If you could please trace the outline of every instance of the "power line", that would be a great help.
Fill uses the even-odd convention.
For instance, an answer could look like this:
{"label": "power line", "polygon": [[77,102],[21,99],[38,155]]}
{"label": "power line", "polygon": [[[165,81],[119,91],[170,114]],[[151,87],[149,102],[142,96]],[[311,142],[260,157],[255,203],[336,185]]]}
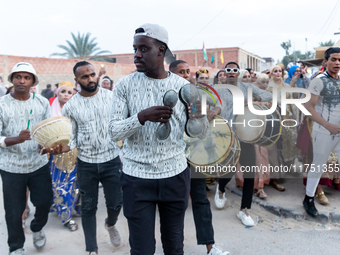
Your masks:
{"label": "power line", "polygon": [[326,21],[322,27],[315,36],[314,36],[310,39],[313,39],[320,33],[327,23],[335,10],[340,1],[340,0],[338,0],[332,11],[328,17]]}
{"label": "power line", "polygon": [[336,12],[335,10],[334,14],[331,19],[326,28],[324,33],[323,34],[321,38],[321,41],[323,39],[329,27],[333,20],[336,15],[338,9],[340,5],[339,4],[336,8]]}
{"label": "power line", "polygon": [[179,46],[178,45],[177,49],[179,48],[191,40],[195,37],[201,32],[210,24],[224,11],[233,0],[231,0],[217,15],[208,23],[200,30],[194,35],[189,39],[183,43]]}

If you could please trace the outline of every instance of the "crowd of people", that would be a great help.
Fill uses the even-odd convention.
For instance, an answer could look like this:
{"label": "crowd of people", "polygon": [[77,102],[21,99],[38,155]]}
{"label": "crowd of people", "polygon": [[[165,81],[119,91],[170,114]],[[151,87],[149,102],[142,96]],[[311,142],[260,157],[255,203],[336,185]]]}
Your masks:
{"label": "crowd of people", "polygon": [[[249,213],[254,195],[266,200],[265,183],[284,193],[285,187],[279,182],[284,176],[284,172],[258,171],[241,172],[241,167],[264,166],[289,166],[302,162],[305,174],[306,195],[302,203],[307,213],[312,216],[319,215],[314,202],[314,195],[322,205],[329,203],[321,186],[326,185],[340,189],[340,176],[337,155],[340,151],[340,81],[338,75],[340,68],[340,48],[330,48],[325,53],[324,65],[320,71],[308,78],[306,65],[302,62],[291,64],[287,67],[279,63],[271,69],[258,73],[250,68],[242,70],[236,62],[230,62],[212,78],[208,69],[203,68],[197,71],[193,81],[189,65],[184,60],[177,60],[170,64],[169,71],[165,70],[164,58],[172,54],[168,46],[168,32],[157,24],[144,24],[135,31],[133,44],[136,72],[120,79],[115,86],[108,76],[100,77],[106,72],[103,66],[98,76],[93,66],[88,61],[80,61],[73,68],[75,85],[70,81],[62,81],[53,88],[49,83],[39,96],[35,87],[40,81],[31,63],[21,62],[16,64],[8,76],[9,86],[5,88],[0,81],[0,166],[10,255],[24,255],[24,233],[25,221],[30,211],[27,202],[28,196],[35,207],[35,214],[30,226],[33,233],[33,244],[38,249],[43,248],[47,240],[43,230],[50,212],[56,212],[64,226],[72,232],[79,228],[73,216],[80,215],[85,238],[85,248],[89,255],[99,254],[96,236],[96,215],[98,199],[98,188],[102,185],[106,202],[107,217],[104,223],[114,247],[121,245],[121,237],[115,225],[122,208],[128,223],[131,254],[150,255],[155,253],[155,218],[157,206],[160,217],[162,246],[165,254],[183,254],[184,229],[184,217],[190,195],[196,231],[197,244],[206,246],[208,255],[225,255],[230,253],[215,246],[211,207],[207,194],[208,190],[206,176],[190,178],[190,167],[185,154],[184,129],[187,136],[202,140],[209,136],[209,124],[217,115],[232,123],[236,116],[233,112],[233,95],[230,90],[216,86],[223,84],[235,86],[243,92],[245,106],[249,103],[270,110],[273,105],[273,93],[277,93],[278,102],[274,112],[284,120],[298,124],[281,126],[279,134],[266,146],[239,139],[239,158],[236,171],[211,180],[217,183],[214,204],[219,209],[223,209],[227,200],[225,188],[235,174],[236,185],[243,189],[241,206],[236,216],[245,226],[254,226],[254,221]],[[40,146],[32,137],[32,128],[49,117],[66,117],[72,122],[72,138],[67,146],[59,144],[51,148]],[[283,88],[301,88],[310,91],[311,99],[304,105],[311,115],[305,115],[293,104],[287,105],[287,114],[282,114],[281,93],[285,93],[287,99],[302,99],[308,95],[299,91],[288,93]],[[190,89],[191,96],[208,93],[208,106],[206,116],[200,113],[198,97],[189,102],[184,93],[185,87]],[[180,100],[171,107],[164,105],[163,97],[168,90],[176,91]],[[171,126],[171,131],[165,139],[157,138],[156,131],[160,123]],[[193,132],[197,126],[196,119],[200,123],[198,132]],[[247,97],[249,88],[252,92],[252,98]]]}

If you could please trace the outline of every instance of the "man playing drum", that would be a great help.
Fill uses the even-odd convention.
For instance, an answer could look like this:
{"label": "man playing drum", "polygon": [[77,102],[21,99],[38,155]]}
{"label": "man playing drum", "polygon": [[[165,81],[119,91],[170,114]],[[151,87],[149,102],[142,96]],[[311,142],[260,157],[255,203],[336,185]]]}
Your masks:
{"label": "man playing drum", "polygon": [[119,232],[115,226],[122,206],[122,196],[119,178],[120,177],[121,163],[117,146],[110,138],[108,130],[109,115],[110,115],[109,109],[111,104],[113,92],[99,87],[98,86],[96,74],[93,66],[85,61],[77,63],[73,69],[75,80],[81,87],[81,91],[72,97],[64,106],[62,110],[62,115],[71,119],[73,130],[73,139],[70,141],[69,146],[59,147],[56,150],[50,149],[50,153],[57,154],[78,148],[77,175],[82,203],[81,207],[82,211],[82,224],[85,236],[86,250],[91,254],[98,254],[98,248],[96,238],[96,215],[98,199],[98,185],[100,181],[103,185],[108,216],[105,222],[105,226],[109,233],[111,243],[115,246],[119,246],[121,242]]}
{"label": "man playing drum", "polygon": [[[134,62],[138,71],[119,80],[114,89],[112,103],[110,126],[111,137],[116,142],[124,140],[123,172],[121,179],[123,194],[123,203],[124,215],[128,220],[131,254],[138,255],[153,255],[155,251],[155,226],[156,206],[158,206],[161,228],[161,238],[165,254],[184,254],[183,245],[184,237],[183,232],[185,211],[187,207],[190,187],[190,174],[184,152],[185,146],[183,139],[183,131],[187,121],[186,113],[188,109],[179,101],[172,110],[169,106],[163,106],[163,95],[171,89],[178,93],[181,88],[188,83],[186,80],[164,69],[164,57],[172,54],[168,47],[168,33],[164,28],[156,24],[144,24],[135,31],[133,46],[134,50]],[[160,123],[170,123],[172,131],[166,140],[158,140],[156,130]],[[202,136],[203,138],[207,129],[203,129]]]}
{"label": "man playing drum", "polygon": [[[209,201],[207,197],[206,186],[206,179],[203,175],[202,178],[191,178],[191,184],[190,193],[192,204],[192,208],[193,212],[196,231],[197,242],[200,246],[201,244],[206,245],[207,249],[208,255],[226,255],[230,252],[224,252],[214,245],[215,242],[214,237],[214,232],[212,222],[212,215]],[[181,60],[176,60],[170,64],[169,69],[171,72],[176,74],[184,78],[190,83],[190,70],[189,66],[185,61]],[[217,107],[212,110],[214,114],[207,114],[208,120],[215,115],[220,114],[221,110],[221,107]],[[216,106],[213,102],[212,107]],[[209,104],[209,100],[207,103]]]}
{"label": "man playing drum", "polygon": [[[272,95],[271,93],[260,89],[254,85],[248,83],[238,82],[238,77],[240,74],[240,70],[238,64],[234,62],[230,62],[226,64],[225,68],[227,75],[227,84],[236,86],[243,91],[244,98],[244,102],[247,103],[248,88],[251,88],[253,93],[253,101],[259,101],[266,102],[272,100]],[[240,211],[237,213],[237,217],[241,220],[244,225],[249,226],[253,226],[254,222],[246,210],[251,208],[254,185],[255,172],[253,171],[243,172],[244,182],[242,200]],[[254,145],[240,141],[241,149],[241,153],[239,161],[242,166],[247,167],[256,166]],[[221,116],[230,123],[234,119],[233,110],[233,97],[231,93],[228,89],[218,89],[219,94],[224,102],[229,105],[222,111]],[[226,199],[225,196],[225,187],[235,173],[236,172],[232,172],[219,179],[219,184],[216,191],[215,200],[216,207],[220,209],[224,207]]]}
{"label": "man playing drum", "polygon": [[29,91],[31,87],[37,85],[39,81],[34,68],[30,63],[21,62],[15,65],[8,77],[8,81],[12,83],[15,91],[0,98],[0,173],[2,178],[5,215],[8,233],[8,242],[10,255],[23,255],[25,238],[24,231],[22,227],[22,215],[26,206],[26,192],[28,187],[30,194],[31,201],[36,208],[34,218],[31,223],[30,228],[33,233],[33,241],[34,245],[37,249],[41,249],[46,244],[46,238],[42,229],[47,222],[53,196],[52,189],[52,184],[47,155],[39,155],[39,146],[37,142],[31,139],[31,134],[30,130],[38,123],[50,117],[51,111],[47,99],[39,95],[33,96]]}

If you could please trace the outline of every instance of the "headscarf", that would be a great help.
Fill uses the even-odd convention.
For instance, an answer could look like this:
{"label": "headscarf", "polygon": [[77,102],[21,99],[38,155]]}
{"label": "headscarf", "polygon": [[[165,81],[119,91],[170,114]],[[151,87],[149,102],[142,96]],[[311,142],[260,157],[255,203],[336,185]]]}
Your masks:
{"label": "headscarf", "polygon": [[[301,67],[297,66],[292,66],[291,68],[290,66],[288,73],[288,77],[285,81],[285,83],[290,84],[291,81],[294,75],[296,69]],[[299,86],[301,82],[301,79],[300,76],[296,82],[296,85]]]}
{"label": "headscarf", "polygon": [[238,82],[242,82],[242,79],[245,73],[249,71],[246,71],[248,70],[242,69],[238,72],[240,72],[240,75],[238,77]]}
{"label": "headscarf", "polygon": [[53,102],[51,106],[51,116],[53,117],[58,116],[62,116],[62,108],[59,101],[59,92],[64,88],[69,87],[73,89],[73,85],[72,83],[68,81],[64,81],[64,82],[59,83],[58,88],[56,93],[57,95],[57,97]]}

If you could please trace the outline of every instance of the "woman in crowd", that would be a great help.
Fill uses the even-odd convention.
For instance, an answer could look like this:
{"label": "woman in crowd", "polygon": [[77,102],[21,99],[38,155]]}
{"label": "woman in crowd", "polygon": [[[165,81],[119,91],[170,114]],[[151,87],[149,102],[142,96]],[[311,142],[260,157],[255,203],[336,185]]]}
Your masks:
{"label": "woman in crowd", "polygon": [[247,70],[241,69],[240,72],[240,74],[238,78],[238,81],[241,82],[251,83],[251,78],[250,74]]}
{"label": "woman in crowd", "polygon": [[106,89],[111,90],[113,89],[113,82],[108,76],[104,76],[101,82],[101,87]]}
{"label": "woman in crowd", "polygon": [[[53,184],[53,192],[54,196],[53,200],[52,211],[56,211],[61,220],[62,224],[70,230],[74,231],[78,229],[77,223],[72,218],[73,212],[75,208],[78,197],[78,188],[76,182],[76,167],[77,153],[76,149],[70,152],[57,155],[51,155],[50,162],[50,168]],[[58,116],[62,116],[62,109],[64,105],[73,95],[73,85],[70,81],[65,81],[60,83],[56,92],[57,97],[53,102],[51,106],[51,113],[52,117]]]}
{"label": "woman in crowd", "polygon": [[309,86],[310,81],[309,80],[306,76],[306,73],[304,76],[300,67],[298,66],[291,66],[288,72],[288,77],[285,81],[285,83],[290,85],[292,87],[308,88]]}
{"label": "woman in crowd", "polygon": [[[281,137],[278,142],[270,146],[266,147],[268,152],[270,165],[274,166],[289,165],[294,163],[296,157],[298,157],[299,152],[296,146],[297,133],[295,127],[282,127],[282,133]],[[278,110],[281,114],[281,92],[282,88],[289,87],[289,85],[284,83],[282,77],[283,73],[282,66],[277,65],[272,68],[271,73],[271,78],[267,91],[273,92],[273,88],[277,88]],[[277,180],[282,177],[282,173],[275,172],[271,174],[271,183],[273,187],[279,191],[284,191],[285,189],[283,186],[277,183]],[[291,105],[287,105],[287,113],[285,116],[281,116],[282,119],[295,119]],[[293,95],[289,94],[285,96],[290,99]],[[292,125],[287,122],[287,126]]]}
{"label": "woman in crowd", "polygon": [[[254,185],[255,195],[262,199],[268,198],[264,190],[264,184],[270,184],[270,171],[262,171],[260,172],[256,172],[255,175]],[[256,160],[256,164],[260,170],[265,169],[259,166],[267,166],[267,169],[269,169],[269,164],[268,153],[265,147],[257,145],[253,145],[255,146]],[[256,84],[260,89],[265,90],[267,89],[269,82],[269,77],[265,74],[260,74],[256,81]],[[243,187],[243,175],[240,171],[240,166],[238,163],[237,168],[237,172],[235,176],[236,183],[238,187]],[[268,102],[254,102],[266,107],[269,107]],[[250,79],[245,74],[243,79]]]}
{"label": "woman in crowd", "polygon": [[214,78],[214,84],[226,84],[227,80],[226,70],[225,72],[224,68],[223,70],[219,70]]}

